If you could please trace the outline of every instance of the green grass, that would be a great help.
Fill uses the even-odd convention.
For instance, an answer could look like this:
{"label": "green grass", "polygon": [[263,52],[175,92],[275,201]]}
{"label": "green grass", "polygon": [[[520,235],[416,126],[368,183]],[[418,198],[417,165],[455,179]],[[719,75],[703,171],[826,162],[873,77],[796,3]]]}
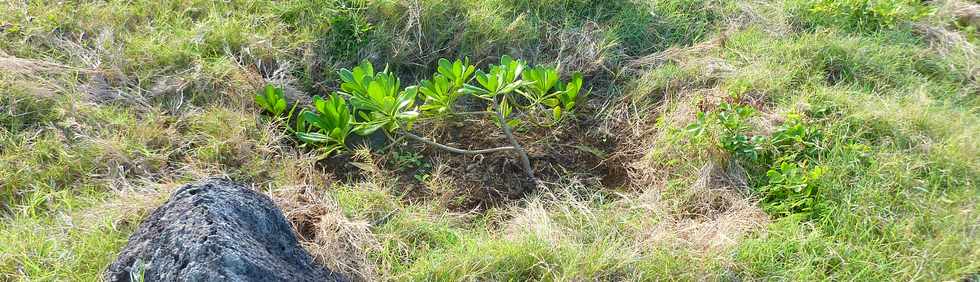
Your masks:
{"label": "green grass", "polygon": [[[929,24],[967,39],[976,37],[974,30],[940,17],[942,5],[915,1],[833,1],[799,0],[749,2],[700,0],[661,1],[515,0],[417,1],[365,0],[291,1],[120,1],[53,3],[32,0],[0,4],[0,280],[27,281],[96,280],[146,214],[167,197],[170,187],[206,176],[223,175],[276,195],[288,187],[312,187],[337,207],[338,224],[363,224],[365,231],[337,232],[333,246],[360,250],[368,278],[400,281],[577,280],[628,281],[675,280],[959,280],[980,275],[980,188],[980,93],[976,73],[976,46],[969,42],[940,42],[919,32],[914,23]],[[483,67],[505,53],[536,63],[558,63],[585,70],[600,122],[621,136],[617,161],[631,168],[627,187],[605,187],[567,175],[550,191],[538,191],[520,200],[474,212],[447,209],[467,190],[435,175],[420,198],[403,194],[391,171],[373,171],[363,181],[336,182],[313,152],[300,148],[253,105],[252,95],[268,81],[288,84],[287,97],[322,95],[339,87],[336,70],[366,59],[388,66],[409,83],[432,71],[438,57],[467,57]],[[709,143],[690,142],[684,130],[699,112],[712,111],[723,100],[756,108],[745,134],[767,136],[793,113],[822,136],[815,154],[791,157],[793,161],[826,170],[815,182],[818,212],[809,216],[765,214],[760,203],[767,172],[785,152],[771,149],[756,161],[741,160],[750,188],[735,200],[717,200],[730,209],[701,209],[729,192],[702,186],[702,167],[728,156]],[[355,160],[366,166],[383,156]]]}

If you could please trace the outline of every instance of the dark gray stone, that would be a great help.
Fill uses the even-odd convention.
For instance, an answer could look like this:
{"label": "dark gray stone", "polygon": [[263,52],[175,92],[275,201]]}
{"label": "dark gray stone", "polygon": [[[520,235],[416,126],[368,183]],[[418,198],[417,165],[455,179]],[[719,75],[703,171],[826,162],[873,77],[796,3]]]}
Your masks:
{"label": "dark gray stone", "polygon": [[314,263],[311,256],[300,246],[289,224],[281,212],[267,196],[232,182],[220,179],[208,179],[203,181],[186,185],[176,190],[167,203],[157,209],[140,225],[118,257],[107,269],[104,278],[108,281],[131,281],[131,279],[147,281],[348,281],[344,277]]}

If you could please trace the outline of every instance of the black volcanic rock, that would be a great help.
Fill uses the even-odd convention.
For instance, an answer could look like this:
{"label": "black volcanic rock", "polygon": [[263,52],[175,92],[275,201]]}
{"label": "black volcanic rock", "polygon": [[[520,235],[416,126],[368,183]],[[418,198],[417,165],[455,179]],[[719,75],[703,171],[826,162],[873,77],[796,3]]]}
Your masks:
{"label": "black volcanic rock", "polygon": [[186,185],[176,190],[167,203],[157,209],[140,225],[118,257],[103,274],[106,281],[128,281],[142,277],[143,281],[348,281],[344,277],[314,263],[312,258],[299,244],[289,224],[281,212],[267,196],[227,180],[209,179]]}

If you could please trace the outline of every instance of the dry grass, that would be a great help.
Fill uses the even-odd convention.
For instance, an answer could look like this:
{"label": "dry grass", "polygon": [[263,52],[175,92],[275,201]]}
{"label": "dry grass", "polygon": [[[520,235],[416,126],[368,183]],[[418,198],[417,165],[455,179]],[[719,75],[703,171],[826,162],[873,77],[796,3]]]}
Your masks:
{"label": "dry grass", "polygon": [[613,64],[624,56],[616,46],[615,42],[611,42],[605,35],[602,29],[594,22],[587,22],[580,27],[566,28],[549,33],[554,34],[554,38],[549,37],[545,41],[553,41],[541,46],[558,45],[554,65],[558,66],[559,73],[567,73],[580,72],[586,75],[595,75],[599,70],[608,73],[615,73]]}
{"label": "dry grass", "polygon": [[977,81],[980,76],[980,55],[976,46],[968,40],[959,32],[939,26],[935,26],[930,23],[915,23],[913,27],[926,38],[932,48],[938,53],[943,56],[957,58],[964,58],[958,64],[954,63],[949,64],[951,68],[959,69],[962,68],[963,72],[970,75],[971,80]]}
{"label": "dry grass", "polygon": [[[670,212],[668,219],[652,229],[650,239],[655,240],[674,240],[685,246],[709,253],[717,253],[736,245],[741,237],[752,232],[758,231],[769,223],[769,216],[759,208],[751,197],[745,172],[736,161],[724,161],[720,163],[712,161],[701,168],[698,178],[674,209]],[[652,190],[645,193],[657,193]]]}
{"label": "dry grass", "polygon": [[54,73],[66,71],[76,71],[84,73],[97,73],[98,71],[90,69],[79,68],[66,65],[55,62],[33,59],[18,58],[3,55],[5,56],[0,56],[0,68],[7,72],[18,74],[33,73]]}
{"label": "dry grass", "polygon": [[379,243],[370,230],[370,226],[368,222],[361,220],[351,220],[345,217],[335,200],[326,193],[310,186],[284,187],[273,192],[273,198],[293,226],[304,247],[313,255],[317,262],[356,281],[375,281],[379,279],[374,262],[367,256],[371,252],[375,252],[380,248]]}

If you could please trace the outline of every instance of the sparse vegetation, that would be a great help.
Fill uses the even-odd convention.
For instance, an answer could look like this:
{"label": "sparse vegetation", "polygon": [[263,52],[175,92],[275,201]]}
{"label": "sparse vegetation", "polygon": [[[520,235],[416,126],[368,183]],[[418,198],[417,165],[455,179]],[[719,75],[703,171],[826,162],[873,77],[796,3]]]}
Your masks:
{"label": "sparse vegetation", "polygon": [[0,281],[95,281],[142,219],[178,185],[207,176],[224,176],[272,195],[317,261],[359,281],[547,280],[552,281],[763,280],[955,281],[977,279],[980,268],[980,148],[976,140],[980,133],[976,3],[965,1],[680,0],[676,1],[509,0],[137,1],[10,1],[0,4]]}

